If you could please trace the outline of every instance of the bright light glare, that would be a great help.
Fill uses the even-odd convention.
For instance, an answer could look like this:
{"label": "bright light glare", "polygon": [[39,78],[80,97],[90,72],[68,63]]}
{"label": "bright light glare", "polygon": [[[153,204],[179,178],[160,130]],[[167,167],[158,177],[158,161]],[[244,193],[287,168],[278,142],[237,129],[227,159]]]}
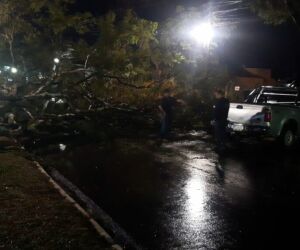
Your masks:
{"label": "bright light glare", "polygon": [[59,144],[59,147],[61,151],[65,151],[67,147],[65,144]]}
{"label": "bright light glare", "polygon": [[11,73],[16,74],[18,72],[17,68],[13,67],[11,69]]}
{"label": "bright light glare", "polygon": [[208,47],[211,43],[214,37],[215,33],[214,29],[211,23],[209,22],[205,23],[203,23],[194,27],[191,31],[190,34],[193,39],[198,43],[204,45],[202,46]]}
{"label": "bright light glare", "polygon": [[63,104],[64,102],[64,100],[62,99],[60,99],[55,103],[59,104]]}
{"label": "bright light glare", "polygon": [[60,63],[60,59],[59,58],[55,58],[54,61],[54,63],[59,64]]}

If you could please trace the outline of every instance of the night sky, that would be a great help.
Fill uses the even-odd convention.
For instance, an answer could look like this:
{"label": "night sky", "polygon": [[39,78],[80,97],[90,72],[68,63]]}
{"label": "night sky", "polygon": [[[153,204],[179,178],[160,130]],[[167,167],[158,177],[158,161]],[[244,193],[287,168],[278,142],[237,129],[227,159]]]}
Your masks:
{"label": "night sky", "polygon": [[[298,75],[300,64],[298,58],[300,58],[300,49],[298,45],[300,40],[300,31],[292,24],[286,24],[275,27],[265,24],[249,11],[245,10],[234,12],[234,17],[238,19],[238,23],[231,33],[228,39],[224,40],[218,49],[222,62],[227,64],[229,68],[234,68],[242,66],[271,68],[275,79],[300,79],[300,74]],[[162,21],[167,18],[175,15],[175,10],[177,5],[181,5],[187,7],[196,7],[200,8],[201,4],[208,1],[194,0],[112,0],[108,1],[100,0],[96,0],[82,1],[78,0],[78,9],[92,11],[93,13],[101,15],[109,10],[121,11],[127,8],[133,8],[138,14],[141,17],[157,21]],[[222,1],[218,0],[218,2],[226,3],[226,0]],[[214,3],[217,1],[210,1]]]}

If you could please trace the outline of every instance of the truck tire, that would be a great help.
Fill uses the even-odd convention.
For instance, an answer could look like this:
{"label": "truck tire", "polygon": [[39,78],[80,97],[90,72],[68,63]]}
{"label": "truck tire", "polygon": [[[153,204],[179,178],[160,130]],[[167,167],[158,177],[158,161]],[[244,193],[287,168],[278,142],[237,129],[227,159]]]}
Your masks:
{"label": "truck tire", "polygon": [[294,146],[296,141],[296,134],[294,129],[290,127],[285,127],[287,128],[284,128],[281,134],[281,141],[282,145],[286,148],[290,148]]}

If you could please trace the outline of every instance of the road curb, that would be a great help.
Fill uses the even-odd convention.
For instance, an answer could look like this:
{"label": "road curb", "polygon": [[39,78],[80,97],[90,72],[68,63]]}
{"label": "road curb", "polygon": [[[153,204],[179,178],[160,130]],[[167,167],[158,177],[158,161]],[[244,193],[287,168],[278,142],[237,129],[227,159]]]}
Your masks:
{"label": "road curb", "polygon": [[62,188],[45,170],[37,161],[34,161],[34,163],[37,168],[48,180],[51,185],[60,193],[62,197],[72,204],[85,218],[87,218],[96,231],[100,237],[107,241],[108,244],[110,244],[112,249],[117,250],[122,250],[123,248],[119,245],[115,243],[113,239],[100,225],[84,208],[80,205]]}
{"label": "road curb", "polygon": [[77,201],[84,206],[87,211],[95,218],[112,237],[117,242],[124,248],[128,249],[137,250],[143,249],[143,247],[139,246],[132,237],[109,216],[102,208],[86,195],[76,186],[70,181],[61,174],[56,169],[49,167],[48,170],[51,177],[57,182],[74,197],[76,197]]}

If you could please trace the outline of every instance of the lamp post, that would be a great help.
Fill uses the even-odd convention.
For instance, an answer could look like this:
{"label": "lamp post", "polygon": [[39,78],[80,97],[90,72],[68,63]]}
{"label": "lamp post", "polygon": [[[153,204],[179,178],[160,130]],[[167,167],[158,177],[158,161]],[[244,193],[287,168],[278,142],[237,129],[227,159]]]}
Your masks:
{"label": "lamp post", "polygon": [[54,64],[53,69],[54,75],[56,75],[57,71],[57,69],[60,63],[60,59],[58,58],[54,58],[53,62],[54,60]]}

